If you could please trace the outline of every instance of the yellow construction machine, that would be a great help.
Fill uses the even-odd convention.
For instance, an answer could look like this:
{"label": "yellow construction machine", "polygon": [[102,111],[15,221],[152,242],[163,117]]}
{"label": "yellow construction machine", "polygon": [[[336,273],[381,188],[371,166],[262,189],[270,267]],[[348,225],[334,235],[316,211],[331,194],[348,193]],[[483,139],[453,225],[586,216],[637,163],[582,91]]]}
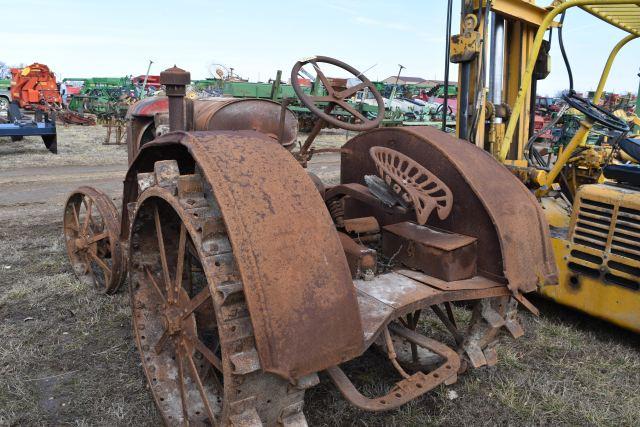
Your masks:
{"label": "yellow construction machine", "polygon": [[[543,286],[540,291],[547,298],[640,333],[640,169],[637,165],[640,155],[640,140],[631,139],[628,120],[598,106],[614,60],[622,48],[640,36],[640,0],[577,0],[555,1],[542,7],[533,0],[462,0],[461,33],[450,38],[450,62],[459,63],[457,135],[490,152],[519,177],[541,203],[551,228],[551,238],[559,273],[559,286]],[[590,101],[574,92],[569,56],[564,47],[562,34],[576,8],[621,30],[621,39],[614,46],[604,66],[595,94]],[[580,114],[579,128],[565,146],[553,147],[537,143],[533,128],[537,81],[546,78],[550,71],[550,50],[557,39],[569,77],[570,88],[563,96],[564,104]],[[527,239],[527,230],[523,231],[512,239]],[[617,159],[635,160],[635,164],[623,162]],[[600,135],[594,144],[593,133]]]}

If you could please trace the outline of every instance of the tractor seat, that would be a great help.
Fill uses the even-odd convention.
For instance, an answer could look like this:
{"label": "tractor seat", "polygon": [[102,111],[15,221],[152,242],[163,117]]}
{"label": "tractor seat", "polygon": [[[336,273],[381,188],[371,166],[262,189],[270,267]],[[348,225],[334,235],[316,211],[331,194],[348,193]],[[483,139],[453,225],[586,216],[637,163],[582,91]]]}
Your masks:
{"label": "tractor seat", "polygon": [[627,165],[613,164],[606,166],[603,170],[604,176],[609,179],[616,181],[616,182],[629,184],[635,186],[640,186],[640,165],[635,165],[629,164]]}
{"label": "tractor seat", "polygon": [[620,149],[635,160],[635,161],[640,163],[640,139],[627,138],[619,143]]}

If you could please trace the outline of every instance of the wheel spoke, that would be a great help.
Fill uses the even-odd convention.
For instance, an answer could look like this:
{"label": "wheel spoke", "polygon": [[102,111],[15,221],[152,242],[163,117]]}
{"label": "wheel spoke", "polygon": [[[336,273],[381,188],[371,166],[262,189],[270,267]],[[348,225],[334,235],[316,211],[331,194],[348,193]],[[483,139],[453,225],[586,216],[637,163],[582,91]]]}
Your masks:
{"label": "wheel spoke", "polygon": [[412,330],[414,330],[415,331],[417,327],[421,314],[421,310],[417,310],[417,311],[413,313],[412,318],[412,324],[411,322]]}
{"label": "wheel spoke", "polygon": [[86,263],[86,270],[85,274],[89,274],[93,282],[94,286],[97,286],[99,283],[97,279],[91,264],[91,254],[87,251],[85,252],[84,252]]}
{"label": "wheel spoke", "polygon": [[72,205],[72,210],[74,215],[74,219],[76,224],[76,229],[78,232],[79,234],[81,227],[80,228],[79,214],[77,209],[76,208],[76,204]]}
{"label": "wheel spoke", "polygon": [[[409,329],[415,331],[421,314],[421,310],[418,310],[415,312],[407,314],[407,324],[409,325]],[[416,363],[418,362],[418,351],[417,346],[414,342],[410,342],[411,353],[413,362]]]}
{"label": "wheel spoke", "polygon": [[310,100],[315,104],[315,103],[328,102],[332,102],[336,99],[334,97],[330,96],[309,96]]}
{"label": "wheel spoke", "polygon": [[219,378],[218,373],[211,365],[207,365],[208,369],[207,373],[211,373],[210,377],[215,381],[216,385],[216,386],[219,390],[223,390],[223,385]]}
{"label": "wheel spoke", "polygon": [[215,417],[211,408],[203,385],[200,377],[199,377],[195,363],[191,355],[188,351],[186,351],[187,359],[192,372],[192,374],[197,385],[202,400],[207,412],[209,419],[214,426],[215,424]]}
{"label": "wheel spoke", "polygon": [[217,369],[221,372],[223,372],[221,361],[209,348],[196,337],[195,338],[188,336],[186,337],[192,345]]}
{"label": "wheel spoke", "polygon": [[360,82],[362,83],[356,85],[341,92],[337,93],[337,96],[342,99],[348,98],[352,96],[357,92],[363,89],[368,86],[364,82]]}
{"label": "wheel spoke", "polygon": [[157,355],[161,354],[163,350],[167,340],[169,336],[169,334],[167,330],[165,330],[162,334],[160,338],[154,347],[154,351],[155,351]]}
{"label": "wheel spoke", "polygon": [[179,344],[176,348],[176,356],[178,360],[178,368],[180,386],[181,406],[182,406],[184,425],[188,425],[188,416],[186,394],[184,382],[184,374],[183,359],[184,355]]}
{"label": "wheel spoke", "polygon": [[85,205],[86,209],[86,215],[82,228],[82,235],[86,235],[87,233],[90,220],[92,213],[92,206],[93,204],[92,199],[89,198]]}
{"label": "wheel spoke", "polygon": [[82,252],[83,257],[85,266],[85,269],[84,274],[90,273],[91,275],[94,279],[95,281],[95,277],[93,277],[93,272],[91,268],[91,261],[87,252],[85,251],[86,252]]}
{"label": "wheel spoke", "polygon": [[154,217],[156,230],[159,249],[163,273],[163,278],[167,292],[167,298],[169,303],[173,302],[173,291],[171,285],[166,253],[164,243],[161,224],[158,210],[157,205],[154,205]]}
{"label": "wheel spoke", "polygon": [[191,295],[193,291],[192,269],[191,258],[191,254],[189,254],[186,259],[187,279],[187,283],[189,295]]}
{"label": "wheel spoke", "polygon": [[201,306],[211,295],[208,285],[200,291],[195,297],[191,299],[184,309],[183,320],[190,316],[192,312]]}
{"label": "wheel spoke", "polygon": [[154,288],[162,300],[165,305],[166,305],[166,301],[165,297],[156,281],[155,280],[150,270],[146,265],[144,268]]}
{"label": "wheel spoke", "polygon": [[409,329],[409,326],[407,322],[404,318],[401,317],[397,319],[405,328]]}
{"label": "wheel spoke", "polygon": [[325,88],[330,96],[331,95],[335,92],[333,88],[330,84],[328,80],[315,61],[310,61],[310,62],[314,68],[317,74],[317,76],[321,81],[325,87]]}
{"label": "wheel spoke", "polygon": [[108,266],[101,258],[91,251],[87,251],[93,259],[103,271],[105,278],[105,285],[109,282],[111,274],[111,270]]}
{"label": "wheel spoke", "polygon": [[343,100],[336,100],[335,102],[342,108],[351,114],[355,117],[363,122],[367,122],[368,120],[363,115],[347,102]]}
{"label": "wheel spoke", "polygon": [[455,317],[452,310],[452,306],[450,302],[445,302],[444,304],[446,309],[447,315],[450,321],[455,328],[458,328],[455,318]]}
{"label": "wheel spoke", "polygon": [[174,291],[177,299],[179,290],[182,286],[184,262],[185,255],[186,239],[186,228],[184,224],[185,223],[181,223],[179,239],[178,250],[178,256],[175,276],[175,280]]}
{"label": "wheel spoke", "polygon": [[103,232],[92,236],[88,239],[87,238],[87,243],[90,244],[95,243],[108,237],[109,236],[108,232],[104,231]]}
{"label": "wheel spoke", "polygon": [[464,336],[460,332],[456,326],[451,322],[447,316],[441,309],[438,305],[430,306],[434,312],[440,320],[445,326],[452,335],[457,344],[460,345],[464,342]]}
{"label": "wheel spoke", "polygon": [[[67,229],[70,229],[78,233],[80,230],[77,224],[73,223],[69,223],[65,225],[66,230]],[[74,220],[75,222],[75,219]]]}

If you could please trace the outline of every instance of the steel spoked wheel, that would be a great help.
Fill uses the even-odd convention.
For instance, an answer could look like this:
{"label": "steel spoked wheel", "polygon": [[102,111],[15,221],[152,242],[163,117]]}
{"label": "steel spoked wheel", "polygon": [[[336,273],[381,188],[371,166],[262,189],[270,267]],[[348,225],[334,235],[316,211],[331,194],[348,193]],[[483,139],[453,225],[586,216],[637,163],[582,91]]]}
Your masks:
{"label": "steel spoked wheel", "polygon": [[144,190],[140,197],[131,230],[130,249],[130,281],[134,331],[144,370],[157,406],[168,425],[202,424],[209,425],[273,425],[288,419],[304,420],[302,413],[304,390],[275,375],[262,372],[255,344],[249,311],[244,298],[243,286],[220,211],[211,195],[205,191],[199,175],[182,175],[177,198],[172,191],[155,186]]}
{"label": "steel spoked wheel", "polygon": [[63,222],[65,240],[68,256],[76,276],[83,282],[92,284],[98,289],[107,293],[115,293],[124,281],[126,272],[122,249],[119,240],[120,229],[118,212],[114,205],[107,195],[96,189],[89,187],[80,187],[70,195],[65,206]]}
{"label": "steel spoked wheel", "polygon": [[[451,305],[445,305],[447,313],[436,313],[457,344],[458,352],[466,356],[470,365],[475,368],[487,365],[491,366],[497,363],[497,354],[495,349],[500,331],[504,328],[516,339],[525,333],[517,319],[517,303],[515,299],[509,296],[500,296],[476,300],[473,304],[470,319],[457,319],[451,309]],[[447,322],[447,318],[452,321]]]}
{"label": "steel spoked wheel", "polygon": [[[497,361],[497,354],[495,348],[500,330],[504,327],[516,338],[525,333],[517,320],[517,304],[515,299],[505,296],[481,299],[473,302],[470,311],[461,307],[456,309],[451,302],[431,306],[430,314],[424,310],[410,313],[405,317],[397,320],[409,329],[415,330],[421,317],[426,321],[429,329],[433,329],[436,324],[442,325],[449,336],[448,344],[457,349],[458,353],[465,356],[460,372],[464,372],[469,364],[475,368],[487,365],[492,367]],[[397,346],[396,350],[399,360],[408,370],[424,370],[440,362],[440,357],[420,349],[401,338],[394,337],[393,341]]]}

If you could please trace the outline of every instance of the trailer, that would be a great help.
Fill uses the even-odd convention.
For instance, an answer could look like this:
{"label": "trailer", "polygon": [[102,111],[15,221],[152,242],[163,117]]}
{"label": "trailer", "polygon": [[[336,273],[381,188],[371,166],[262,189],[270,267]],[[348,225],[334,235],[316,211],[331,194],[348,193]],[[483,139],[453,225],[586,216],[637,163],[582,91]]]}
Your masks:
{"label": "trailer", "polygon": [[26,136],[41,136],[46,147],[52,154],[57,154],[57,134],[55,122],[55,114],[46,112],[41,110],[35,110],[33,117],[23,114],[16,102],[9,103],[7,121],[0,119],[0,137],[10,137],[12,141],[20,141]]}
{"label": "trailer", "polygon": [[57,136],[55,122],[55,112],[61,105],[62,101],[58,90],[54,73],[44,64],[35,63],[21,69],[15,68],[11,69],[11,80],[9,90],[9,100],[7,104],[7,118],[0,121],[0,137],[10,137],[12,141],[20,141],[26,136],[41,136],[46,148],[51,152],[57,155]]}

